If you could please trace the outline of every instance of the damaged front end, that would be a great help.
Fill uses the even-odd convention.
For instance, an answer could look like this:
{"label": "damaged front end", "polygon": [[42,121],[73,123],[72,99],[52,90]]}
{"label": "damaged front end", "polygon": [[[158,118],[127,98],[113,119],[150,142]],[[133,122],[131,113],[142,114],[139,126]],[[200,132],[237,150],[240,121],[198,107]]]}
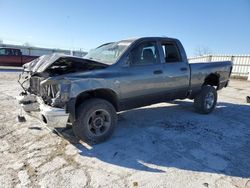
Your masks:
{"label": "damaged front end", "polygon": [[25,112],[36,117],[41,120],[49,126],[52,127],[65,127],[68,121],[69,114],[65,110],[65,105],[68,99],[69,95],[70,84],[66,83],[53,81],[49,79],[45,79],[41,77],[36,76],[32,76],[26,81],[29,82],[29,87],[20,94],[17,98],[21,106]]}
{"label": "damaged front end", "polygon": [[48,56],[43,56],[29,63],[24,65],[24,71],[20,75],[18,81],[23,89],[23,91],[17,98],[21,106],[25,112],[38,118],[51,127],[65,127],[68,121],[70,113],[66,112],[67,103],[70,99],[71,85],[71,81],[63,75],[79,72],[83,72],[88,71],[95,69],[99,69],[107,67],[101,63],[91,62],[87,60],[70,56],[55,54]]}

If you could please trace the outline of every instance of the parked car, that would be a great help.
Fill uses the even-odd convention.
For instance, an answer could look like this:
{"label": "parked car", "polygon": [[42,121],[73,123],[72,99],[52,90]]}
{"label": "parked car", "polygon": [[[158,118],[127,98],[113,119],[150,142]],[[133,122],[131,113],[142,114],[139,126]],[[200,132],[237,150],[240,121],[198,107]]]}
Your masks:
{"label": "parked car", "polygon": [[39,56],[36,56],[22,55],[22,53],[20,49],[10,48],[0,48],[0,66],[21,66],[26,63],[31,61],[37,58]]}
{"label": "parked car", "polygon": [[171,38],[151,37],[126,40],[104,44],[91,51],[83,58],[55,54],[48,56],[44,56],[34,61],[24,65],[25,72],[30,76],[25,80],[30,83],[25,87],[23,84],[24,91],[18,99],[24,109],[29,112],[36,111],[44,122],[53,127],[65,127],[68,121],[72,123],[74,134],[81,139],[91,143],[96,143],[101,142],[108,138],[114,131],[117,121],[117,112],[152,104],[156,103],[185,98],[194,99],[194,106],[198,113],[207,114],[213,111],[217,102],[217,91],[228,85],[229,79],[232,69],[232,63],[228,61],[208,63],[199,63],[189,64],[183,47],[179,40]]}

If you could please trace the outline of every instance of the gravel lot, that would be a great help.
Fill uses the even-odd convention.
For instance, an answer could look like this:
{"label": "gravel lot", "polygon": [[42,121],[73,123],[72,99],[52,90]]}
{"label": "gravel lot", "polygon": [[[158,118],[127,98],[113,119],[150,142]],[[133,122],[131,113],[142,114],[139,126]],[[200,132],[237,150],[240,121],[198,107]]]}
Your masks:
{"label": "gravel lot", "polygon": [[15,97],[20,92],[20,88],[16,81],[18,76],[17,72],[11,70],[7,71],[1,70],[0,75],[0,125],[0,187],[151,187],[193,187],[250,187],[250,105],[245,102],[245,97],[250,94],[250,82],[232,80],[229,87],[219,92],[218,106],[212,115],[202,115],[195,113],[192,107],[192,101],[175,101],[171,103],[163,103],[125,112],[119,114],[119,123],[113,137],[104,143],[91,147],[84,143],[80,142],[73,136],[71,129],[59,130],[62,135],[59,136],[35,119],[26,115],[27,123],[18,123],[16,118],[19,110]]}

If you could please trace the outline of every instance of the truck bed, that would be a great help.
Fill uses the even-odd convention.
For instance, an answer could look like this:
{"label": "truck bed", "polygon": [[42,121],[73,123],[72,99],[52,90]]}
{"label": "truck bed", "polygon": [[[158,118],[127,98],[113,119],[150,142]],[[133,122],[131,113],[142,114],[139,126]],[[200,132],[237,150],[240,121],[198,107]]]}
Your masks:
{"label": "truck bed", "polygon": [[219,83],[222,84],[228,81],[232,68],[232,62],[228,61],[219,61],[217,62],[191,63],[189,64],[190,68],[190,78],[191,76],[190,82],[191,88],[199,88],[204,83],[200,81],[203,80],[212,74],[219,75],[220,75],[219,79]]}

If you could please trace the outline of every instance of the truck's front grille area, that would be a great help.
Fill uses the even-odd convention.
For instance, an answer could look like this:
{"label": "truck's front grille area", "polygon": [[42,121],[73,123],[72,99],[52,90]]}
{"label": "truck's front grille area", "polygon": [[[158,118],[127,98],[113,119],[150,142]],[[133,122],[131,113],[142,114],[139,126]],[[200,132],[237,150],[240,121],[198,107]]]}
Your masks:
{"label": "truck's front grille area", "polygon": [[42,88],[45,95],[46,95],[51,98],[56,98],[58,94],[59,89],[58,85],[47,85]]}
{"label": "truck's front grille area", "polygon": [[59,90],[59,86],[57,85],[50,85],[40,86],[40,84],[43,79],[39,77],[33,77],[31,78],[30,79],[30,93],[43,97],[50,98],[56,98],[57,95]]}
{"label": "truck's front grille area", "polygon": [[30,86],[29,90],[30,88],[30,93],[37,95],[41,96],[40,95],[41,88],[40,86],[41,78],[39,77],[31,77],[30,80]]}

